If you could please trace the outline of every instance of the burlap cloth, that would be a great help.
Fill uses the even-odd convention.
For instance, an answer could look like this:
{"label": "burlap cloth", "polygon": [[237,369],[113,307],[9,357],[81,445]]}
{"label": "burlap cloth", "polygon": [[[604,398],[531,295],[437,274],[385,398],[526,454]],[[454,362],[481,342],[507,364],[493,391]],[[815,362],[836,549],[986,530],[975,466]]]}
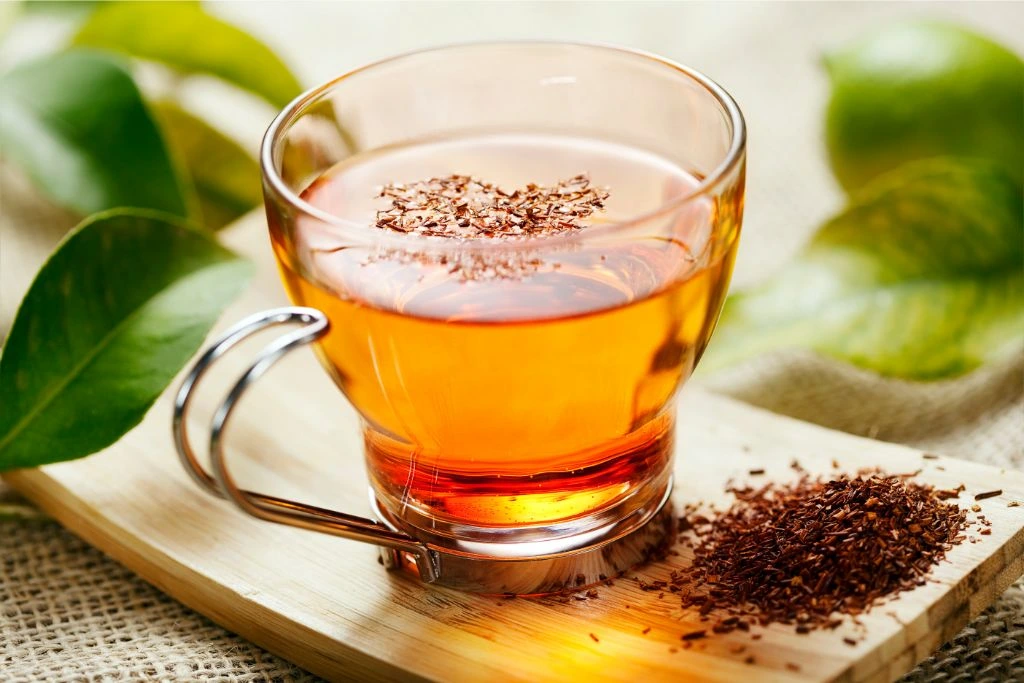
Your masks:
{"label": "burlap cloth", "polygon": [[[263,3],[216,8],[270,41],[308,82],[317,82],[358,63],[419,45],[499,37],[569,37],[629,44],[668,54],[716,76],[737,97],[747,116],[751,135],[747,221],[737,272],[738,285],[748,284],[785,262],[818,222],[842,203],[821,155],[821,110],[828,88],[815,60],[823,47],[841,42],[868,26],[905,14],[945,15],[977,25],[1019,50],[1024,46],[1024,5],[1008,3],[1002,5],[784,4],[533,4],[461,6],[349,4],[332,5]],[[312,680],[316,678],[216,625],[168,597],[49,520],[0,521],[0,681],[70,680],[209,679],[236,681]],[[924,385],[888,380],[806,354],[790,353],[767,357],[700,381],[714,389],[767,408],[848,432],[904,443],[1009,469],[1024,466],[1024,360],[1020,359],[952,381]],[[1024,681],[1024,586],[1020,581],[970,625],[906,676],[906,681]],[[0,49],[0,68],[45,44],[38,30],[13,36]],[[266,120],[243,121],[219,100],[207,113],[227,130],[259,132]],[[38,223],[12,216],[9,187],[0,220],[9,229],[36,229]],[[19,293],[6,291],[0,308],[11,311]],[[7,268],[18,265],[8,252]]]}

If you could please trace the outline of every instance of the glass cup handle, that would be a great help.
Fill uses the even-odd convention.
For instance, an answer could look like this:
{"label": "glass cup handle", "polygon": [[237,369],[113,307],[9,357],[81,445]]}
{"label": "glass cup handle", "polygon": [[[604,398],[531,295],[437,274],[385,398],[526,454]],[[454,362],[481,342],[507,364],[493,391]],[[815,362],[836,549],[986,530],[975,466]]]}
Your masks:
{"label": "glass cup handle", "polygon": [[[195,361],[176,395],[173,418],[173,433],[176,448],[184,468],[200,486],[212,494],[229,500],[248,514],[261,519],[382,546],[394,552],[382,553],[388,565],[397,566],[399,552],[409,553],[415,560],[421,579],[429,583],[437,578],[436,564],[433,551],[412,537],[373,520],[239,488],[226,467],[223,448],[223,434],[233,410],[245,390],[288,352],[317,340],[329,329],[328,319],[320,310],[303,307],[282,307],[261,312],[244,319],[228,330]],[[200,464],[188,440],[186,414],[196,385],[212,364],[239,342],[263,329],[284,324],[303,324],[300,328],[279,337],[264,348],[227,394],[215,412],[210,427],[209,453],[213,471],[212,475]]]}

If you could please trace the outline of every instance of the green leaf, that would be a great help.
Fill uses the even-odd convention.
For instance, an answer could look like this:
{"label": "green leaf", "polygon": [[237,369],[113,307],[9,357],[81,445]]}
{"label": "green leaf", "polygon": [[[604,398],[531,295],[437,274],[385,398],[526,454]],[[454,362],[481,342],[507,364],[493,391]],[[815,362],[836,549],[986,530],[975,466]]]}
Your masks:
{"label": "green leaf", "polygon": [[956,375],[1024,350],[1024,205],[1021,190],[1006,172],[993,165],[946,158],[912,163],[878,178],[853,199],[850,207],[823,226],[795,262],[757,290],[729,297],[705,364],[711,370],[767,351],[793,347],[810,348],[886,375],[914,379],[935,379]]}
{"label": "green leaf", "polygon": [[136,424],[201,343],[223,308],[239,293],[247,279],[251,267],[206,234],[167,214],[142,210],[119,209],[92,216],[72,231],[40,270],[19,308],[0,359],[0,470],[34,466],[82,457],[112,444]]}
{"label": "green leaf", "polygon": [[62,205],[85,215],[121,205],[157,209],[181,216],[187,215],[190,191],[179,177],[167,148],[129,73],[114,57],[91,51],[77,50],[46,57],[20,66],[0,77],[0,151],[23,169],[40,190]]}
{"label": "green leaf", "polygon": [[218,229],[230,223],[262,202],[259,166],[253,157],[248,154],[235,142],[205,122],[169,101],[160,101],[152,105],[155,114],[177,157],[187,170],[198,196],[203,224],[212,229]]}
{"label": "green leaf", "polygon": [[120,52],[143,59],[161,62],[184,73],[206,73],[220,78],[252,92],[278,107],[283,107],[302,91],[297,79],[269,48],[243,31],[207,13],[196,3],[166,2],[125,2],[102,4],[83,26],[73,40],[75,44],[91,46]]}

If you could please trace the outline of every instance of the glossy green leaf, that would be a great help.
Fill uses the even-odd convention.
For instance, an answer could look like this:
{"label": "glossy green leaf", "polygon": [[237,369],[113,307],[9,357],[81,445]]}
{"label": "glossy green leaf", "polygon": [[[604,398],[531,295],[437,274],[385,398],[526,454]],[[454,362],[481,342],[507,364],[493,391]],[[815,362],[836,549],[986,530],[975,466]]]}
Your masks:
{"label": "glossy green leaf", "polygon": [[277,107],[282,107],[302,91],[297,79],[269,48],[240,29],[207,13],[196,3],[160,2],[120,2],[102,4],[83,26],[72,41],[77,44],[117,51],[139,58],[161,62],[184,73],[205,73],[218,77],[256,94]]}
{"label": "glossy green leaf", "polygon": [[29,62],[0,77],[0,154],[21,166],[40,190],[63,206],[87,214],[119,206],[130,206],[157,209],[181,216],[187,215],[189,188],[178,175],[170,153],[131,76],[115,57],[87,50],[74,50]]}
{"label": "glossy green leaf", "polygon": [[886,375],[916,379],[934,379],[955,375],[1024,350],[1024,207],[1021,190],[1003,170],[977,162],[937,159],[910,164],[877,179],[854,198],[850,206],[823,227],[795,261],[759,289],[729,298],[705,363],[710,370],[767,351],[791,347],[808,348]]}
{"label": "glossy green leaf", "polygon": [[262,199],[259,171],[257,161],[232,140],[202,120],[169,101],[161,101],[151,105],[164,133],[190,177],[198,197],[203,225],[218,230],[261,203]]}
{"label": "glossy green leaf", "polygon": [[0,359],[0,470],[34,466],[82,457],[109,445],[138,423],[155,400],[199,346],[224,307],[238,294],[248,277],[250,265],[216,243],[210,236],[167,214],[142,210],[120,209],[92,216],[69,234],[39,272],[21,304]]}

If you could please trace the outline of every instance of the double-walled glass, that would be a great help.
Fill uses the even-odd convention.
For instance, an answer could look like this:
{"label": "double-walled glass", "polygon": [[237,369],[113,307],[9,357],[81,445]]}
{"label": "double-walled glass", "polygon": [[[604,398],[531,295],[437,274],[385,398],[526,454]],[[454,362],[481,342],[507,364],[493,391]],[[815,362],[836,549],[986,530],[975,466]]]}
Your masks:
{"label": "double-walled glass", "polygon": [[[261,159],[272,244],[291,300],[325,312],[331,327],[316,348],[326,369],[362,417],[369,479],[381,507],[405,532],[440,544],[469,541],[479,548],[519,547],[528,556],[537,541],[571,544],[613,528],[617,534],[643,523],[667,495],[677,442],[685,456],[686,434],[675,434],[674,395],[698,362],[715,325],[731,276],[743,211],[745,131],[737,105],[720,87],[696,72],[653,56],[615,48],[573,44],[513,43],[454,46],[406,55],[361,68],[316,89],[287,108],[268,131]],[[428,237],[374,227],[380,186],[452,174],[476,175],[505,186],[548,185],[580,173],[609,193],[604,207],[582,229],[510,239]]]}

